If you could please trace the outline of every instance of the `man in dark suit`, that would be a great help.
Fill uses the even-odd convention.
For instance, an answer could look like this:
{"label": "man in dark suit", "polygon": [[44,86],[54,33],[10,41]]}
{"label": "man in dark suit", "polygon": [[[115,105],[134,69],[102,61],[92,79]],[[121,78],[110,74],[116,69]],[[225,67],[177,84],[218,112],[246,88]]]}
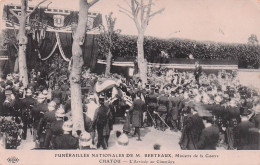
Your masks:
{"label": "man in dark suit", "polygon": [[26,92],[26,97],[20,101],[21,111],[21,117],[23,124],[23,134],[22,136],[24,140],[26,139],[27,135],[27,126],[32,122],[31,118],[32,119],[30,115],[31,115],[31,108],[36,104],[36,100],[33,98],[32,94],[33,94],[31,89],[28,89]]}
{"label": "man in dark suit", "polygon": [[107,149],[108,145],[108,142],[110,134],[111,129],[109,128],[112,128],[112,123],[113,117],[111,112],[109,108],[110,107],[105,106],[105,99],[103,95],[101,95],[99,99],[100,107],[96,110],[93,121],[93,129],[95,130],[97,129],[98,136],[98,140],[97,147],[98,149],[102,144],[103,149]]}
{"label": "man in dark suit", "polygon": [[149,93],[147,98],[148,108],[147,120],[147,124],[148,126],[152,126],[156,123],[152,123],[154,122],[154,112],[157,108],[157,99],[159,96],[158,92],[156,91],[158,91],[154,86],[152,87],[151,88],[151,93]]}
{"label": "man in dark suit", "polygon": [[52,97],[52,101],[54,101],[57,105],[61,104],[62,94],[62,92],[58,84],[57,85],[56,83],[55,88],[52,92],[52,96],[50,97]]}
{"label": "man in dark suit", "polygon": [[158,106],[156,114],[157,114],[157,118],[156,123],[157,121],[157,127],[158,125],[157,129],[159,128],[160,130],[165,131],[165,130],[167,126],[165,124],[167,114],[169,107],[169,102],[168,98],[163,90],[160,94],[159,98],[158,99]]}
{"label": "man in dark suit", "polygon": [[79,142],[77,138],[73,136],[72,135],[72,130],[73,124],[71,120],[69,120],[65,122],[64,123],[62,127],[64,132],[63,133],[63,134],[56,137],[53,143],[53,148],[56,149],[78,149],[79,147]]}
{"label": "man in dark suit", "polygon": [[235,143],[237,147],[237,150],[250,150],[254,149],[255,145],[254,146],[253,141],[251,141],[250,132],[249,130],[252,128],[254,128],[254,124],[253,123],[249,121],[249,116],[248,118],[247,114],[243,114],[239,117],[241,117],[241,121],[234,129],[234,135]]}
{"label": "man in dark suit", "polygon": [[202,68],[199,63],[198,61],[195,62],[195,66],[194,75],[197,83],[199,86],[199,77],[200,77],[202,72]]}
{"label": "man in dark suit", "polygon": [[140,127],[142,127],[143,111],[145,110],[146,106],[145,102],[141,100],[141,92],[138,91],[136,95],[136,99],[134,101],[132,106],[129,110],[132,114],[132,126],[135,127],[134,137],[137,133],[138,135],[138,139],[136,140],[141,141],[140,134]]}
{"label": "man in dark suit", "polygon": [[40,121],[37,129],[37,133],[38,137],[43,137],[45,138],[44,141],[44,148],[49,148],[50,141],[48,138],[47,141],[45,135],[46,136],[50,130],[51,123],[55,122],[56,120],[55,114],[56,110],[56,103],[53,101],[51,101],[48,105],[48,112],[45,113],[43,117],[42,117]]}
{"label": "man in dark suit", "polygon": [[254,123],[256,128],[260,129],[260,103],[258,103],[253,109],[255,113],[255,116],[251,119],[253,123]]}
{"label": "man in dark suit", "polygon": [[203,129],[198,142],[197,146],[199,150],[216,150],[216,146],[218,142],[219,138],[219,128],[215,125],[211,124],[213,123],[213,118],[211,115],[210,117],[206,116],[207,117],[203,117],[203,122],[205,126],[205,128]]}
{"label": "man in dark suit", "polygon": [[39,123],[44,114],[44,113],[48,111],[48,106],[45,102],[44,104],[45,98],[45,96],[44,95],[40,93],[37,98],[37,102],[36,104],[32,109],[33,126],[33,139],[35,142],[37,134],[37,129],[39,125]]}
{"label": "man in dark suit", "polygon": [[178,119],[178,109],[179,101],[180,101],[176,96],[175,98],[175,94],[176,93],[172,92],[170,97],[169,98],[169,121],[171,125],[171,130],[174,130],[176,133],[178,130],[178,126],[177,128],[178,124],[177,126],[178,122],[177,123]]}

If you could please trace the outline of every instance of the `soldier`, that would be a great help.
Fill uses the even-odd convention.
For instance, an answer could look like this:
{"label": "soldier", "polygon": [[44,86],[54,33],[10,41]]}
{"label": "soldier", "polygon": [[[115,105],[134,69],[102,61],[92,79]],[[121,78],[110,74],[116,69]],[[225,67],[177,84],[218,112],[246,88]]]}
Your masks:
{"label": "soldier", "polygon": [[151,89],[151,93],[149,93],[147,98],[148,108],[147,123],[148,127],[150,127],[154,125],[155,126],[156,126],[155,123],[154,118],[155,118],[154,116],[154,112],[157,108],[157,99],[159,96],[158,92],[159,90],[157,87],[156,90],[154,86],[152,86]]}
{"label": "soldier", "polygon": [[48,108],[46,103],[44,103],[45,99],[45,96],[44,95],[40,93],[37,98],[37,102],[35,106],[32,109],[33,126],[33,139],[35,142],[37,135],[37,129],[39,125],[39,123],[44,114],[44,113],[48,111]]}
{"label": "soldier", "polygon": [[27,89],[26,93],[26,97],[20,101],[21,105],[21,117],[23,124],[23,132],[22,136],[24,140],[26,139],[27,135],[27,126],[31,126],[29,125],[32,124],[31,108],[36,104],[36,100],[34,99],[32,95],[32,91],[31,89]]}
{"label": "soldier", "polygon": [[240,111],[236,104],[236,101],[234,99],[230,99],[232,100],[230,101],[228,106],[226,107],[226,111],[228,112],[226,127],[226,132],[228,147],[228,149],[235,149],[235,143],[234,134],[233,130],[235,126],[236,127],[238,122],[240,119]]}
{"label": "soldier", "polygon": [[175,96],[175,92],[171,92],[171,96],[169,98],[169,115],[168,113],[169,117],[168,115],[169,119],[169,123],[171,124],[171,130],[175,130],[173,131],[176,132],[178,131],[178,107],[180,100],[178,99],[179,98]]}
{"label": "soldier", "polygon": [[79,143],[78,139],[73,136],[72,137],[72,132],[73,124],[71,120],[67,120],[69,121],[64,122],[62,127],[63,131],[63,134],[56,137],[53,143],[53,148],[56,149],[64,149],[62,150],[69,149],[78,149],[79,147]]}
{"label": "soldier", "polygon": [[157,116],[157,121],[156,119],[157,127],[158,125],[157,130],[158,128],[158,126],[160,130],[165,131],[165,130],[167,127],[165,123],[167,114],[169,107],[169,101],[167,96],[166,96],[164,91],[163,90],[160,94],[159,98],[158,99],[158,107],[156,112],[155,112]]}
{"label": "soldier", "polygon": [[100,105],[100,106],[96,111],[95,116],[94,114],[93,125],[93,129],[95,130],[97,129],[98,136],[98,140],[97,147],[98,149],[102,144],[103,149],[107,149],[108,145],[109,135],[110,137],[110,131],[111,125],[113,118],[112,114],[109,108],[106,106],[104,104],[105,99],[103,95],[101,95],[99,99]]}
{"label": "soldier", "polygon": [[136,140],[141,141],[140,134],[140,127],[142,127],[143,111],[146,107],[145,102],[141,100],[141,94],[142,93],[138,92],[137,91],[136,98],[133,103],[131,109],[130,107],[129,111],[132,115],[132,127],[135,127],[134,135],[133,135],[134,137],[137,133],[138,135],[138,139]]}
{"label": "soldier", "polygon": [[47,149],[49,148],[49,140],[45,140],[45,138],[47,134],[48,131],[50,131],[50,127],[52,122],[56,121],[55,113],[56,107],[56,103],[53,101],[51,101],[48,105],[48,112],[46,112],[41,120],[40,119],[39,125],[37,129],[37,133],[38,137],[44,139],[44,143],[43,147]]}

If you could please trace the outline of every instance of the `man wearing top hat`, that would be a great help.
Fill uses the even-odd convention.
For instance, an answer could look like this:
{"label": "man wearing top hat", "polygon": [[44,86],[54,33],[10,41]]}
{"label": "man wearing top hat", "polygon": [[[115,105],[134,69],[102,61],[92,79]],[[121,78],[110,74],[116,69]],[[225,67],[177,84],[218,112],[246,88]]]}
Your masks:
{"label": "man wearing top hat", "polygon": [[[183,125],[182,134],[179,142],[181,149],[186,150],[194,150],[198,149],[198,144],[200,136],[202,132],[202,131],[205,127],[203,123],[202,119],[197,111],[194,106],[193,106],[189,108],[190,112],[187,116],[186,120],[185,120]],[[204,111],[203,111],[204,113],[206,112]]]}

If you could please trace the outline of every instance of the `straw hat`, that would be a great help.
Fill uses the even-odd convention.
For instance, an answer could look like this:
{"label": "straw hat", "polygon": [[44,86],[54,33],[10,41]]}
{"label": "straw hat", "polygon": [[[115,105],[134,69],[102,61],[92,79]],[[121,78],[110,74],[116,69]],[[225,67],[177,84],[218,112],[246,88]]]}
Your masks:
{"label": "straw hat", "polygon": [[63,127],[62,125],[63,130],[68,132],[72,131],[73,125],[73,124],[72,120],[67,120],[69,121],[64,122]]}
{"label": "straw hat", "polygon": [[79,138],[79,145],[82,146],[90,146],[91,144],[91,137],[89,133],[87,132],[82,132]]}
{"label": "straw hat", "polygon": [[126,134],[122,133],[124,134],[122,134],[119,136],[117,141],[119,145],[124,145],[124,146],[128,145],[129,141],[129,140]]}
{"label": "straw hat", "polygon": [[31,96],[32,94],[32,90],[31,89],[27,89],[26,94],[27,96]]}
{"label": "straw hat", "polygon": [[64,117],[65,115],[65,111],[63,107],[61,106],[60,106],[55,113],[55,116],[58,117]]}

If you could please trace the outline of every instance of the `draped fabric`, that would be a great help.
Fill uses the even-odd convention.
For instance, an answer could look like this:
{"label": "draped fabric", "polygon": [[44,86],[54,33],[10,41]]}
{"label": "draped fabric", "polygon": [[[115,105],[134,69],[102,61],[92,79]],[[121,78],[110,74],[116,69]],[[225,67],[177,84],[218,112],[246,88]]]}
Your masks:
{"label": "draped fabric", "polygon": [[89,34],[87,34],[83,47],[82,46],[83,52],[83,58],[84,62],[87,67],[91,68],[92,72],[93,71],[95,67],[97,62],[98,52],[98,47],[96,39],[97,35]]}
{"label": "draped fabric", "polygon": [[38,55],[40,59],[45,59],[47,57],[51,56],[54,51],[52,50],[57,47],[56,43],[57,44],[55,32],[46,32],[46,34],[45,39],[43,39],[39,47],[35,41],[33,45],[34,49],[37,49],[38,51]]}
{"label": "draped fabric", "polygon": [[72,34],[70,33],[58,33],[57,40],[60,52],[63,57],[66,61],[70,60],[70,59],[72,55],[72,42],[73,44]]}
{"label": "draped fabric", "polygon": [[[45,7],[41,7],[36,9],[35,12],[30,15],[30,19],[33,19],[39,16],[40,20],[46,21],[46,22],[48,26],[57,30],[66,28],[67,27],[71,26],[72,23],[77,23],[78,21],[78,11],[67,10],[57,9],[50,10]],[[13,20],[15,24],[19,24],[19,20],[10,13],[10,9],[14,9],[16,7],[13,5],[5,5],[3,8],[3,19],[8,20]],[[89,12],[89,16],[90,14],[92,19],[93,17],[93,26],[87,29],[95,28],[101,25],[102,23],[102,16],[100,13],[92,12],[94,13]],[[62,27],[55,27],[54,22],[54,15],[60,15],[64,16],[64,23]],[[18,13],[17,9],[16,8],[15,12]],[[18,5],[17,8],[18,8],[22,7]],[[62,13],[65,11],[67,11],[67,13]]]}

